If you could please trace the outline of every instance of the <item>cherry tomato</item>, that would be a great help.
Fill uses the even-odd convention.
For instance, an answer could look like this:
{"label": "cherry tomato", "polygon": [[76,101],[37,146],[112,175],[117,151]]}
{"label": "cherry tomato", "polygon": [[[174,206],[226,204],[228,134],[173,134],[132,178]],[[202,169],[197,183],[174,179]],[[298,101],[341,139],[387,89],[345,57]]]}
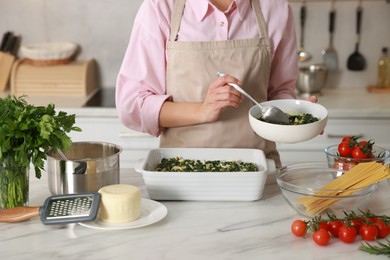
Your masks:
{"label": "cherry tomato", "polygon": [[372,151],[373,146],[374,144],[374,142],[370,140],[369,141],[363,140],[361,141],[359,141],[358,145],[364,149],[369,150],[367,151]]}
{"label": "cherry tomato", "polygon": [[339,228],[338,236],[340,240],[346,243],[351,243],[356,239],[357,235],[356,229],[354,227],[350,226],[349,226],[344,225]]}
{"label": "cherry tomato", "polygon": [[340,227],[344,225],[341,223],[343,222],[335,220],[337,221],[332,221],[328,222],[329,231],[334,237],[338,237],[338,232]]}
{"label": "cherry tomato", "polygon": [[334,162],[333,167],[335,169],[340,170],[347,171],[351,169],[358,164],[357,163],[357,162],[346,160],[348,159],[342,158],[340,158]]}
{"label": "cherry tomato", "polygon": [[378,228],[374,225],[368,224],[364,224],[360,227],[360,231],[359,232],[363,240],[369,241],[373,241],[377,238],[378,234]]}
{"label": "cherry tomato", "polygon": [[363,159],[365,159],[369,157],[370,153],[369,151],[365,150],[361,147],[359,146],[357,146],[353,148],[352,153],[352,158]]}
{"label": "cherry tomato", "polygon": [[345,136],[340,143],[346,143],[352,148],[358,145],[358,141],[359,137],[357,136]]}
{"label": "cherry tomato", "polygon": [[312,236],[313,241],[317,244],[321,246],[324,246],[328,244],[330,239],[330,237],[329,233],[326,229],[322,228],[320,228],[320,229],[314,232]]}
{"label": "cherry tomato", "polygon": [[328,231],[329,231],[329,227],[327,222],[320,222],[319,225],[319,229],[324,229]]}
{"label": "cherry tomato", "polygon": [[378,219],[374,217],[371,217],[366,220],[361,222],[363,223],[361,224],[375,224]]}
{"label": "cherry tomato", "polygon": [[359,146],[364,146],[368,144],[368,141],[364,140],[360,141],[358,143]]}
{"label": "cherry tomato", "polygon": [[386,238],[390,233],[390,224],[386,224],[380,219],[376,219],[375,222],[375,224],[378,230],[378,238]]}
{"label": "cherry tomato", "polygon": [[305,235],[307,230],[307,223],[305,221],[301,220],[296,220],[292,223],[291,228],[291,230],[293,234],[299,237],[301,237]]}
{"label": "cherry tomato", "polygon": [[356,141],[358,138],[354,136],[346,136],[342,139],[341,143],[347,143],[356,144]]}
{"label": "cherry tomato", "polygon": [[345,142],[343,142],[338,145],[338,151],[340,155],[340,156],[345,157],[350,157],[352,156],[352,152],[354,148],[353,146],[351,147],[349,143]]}
{"label": "cherry tomato", "polygon": [[367,147],[372,146],[371,143],[367,142],[369,141],[363,140],[361,141],[360,142],[359,140],[358,145],[362,147]]}
{"label": "cherry tomato", "polygon": [[362,220],[357,218],[358,219],[354,219],[350,220],[350,226],[354,228],[355,228],[357,235],[359,232],[360,228],[362,224]]}

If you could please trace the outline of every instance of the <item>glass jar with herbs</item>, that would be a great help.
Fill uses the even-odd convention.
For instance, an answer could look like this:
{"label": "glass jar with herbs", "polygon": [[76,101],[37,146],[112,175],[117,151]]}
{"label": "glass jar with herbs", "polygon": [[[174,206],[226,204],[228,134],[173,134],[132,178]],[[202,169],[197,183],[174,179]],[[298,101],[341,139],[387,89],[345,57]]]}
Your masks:
{"label": "glass jar with herbs", "polygon": [[41,171],[44,170],[44,163],[47,157],[47,152],[52,149],[55,150],[59,149],[64,150],[68,149],[72,143],[71,139],[67,134],[71,131],[82,131],[75,125],[75,114],[69,115],[65,112],[61,111],[56,113],[54,104],[49,104],[46,106],[37,106],[27,103],[26,96],[18,97],[10,95],[5,98],[0,98],[0,208],[10,208],[28,205],[29,189],[29,177],[30,165],[34,171],[37,178],[41,178]]}

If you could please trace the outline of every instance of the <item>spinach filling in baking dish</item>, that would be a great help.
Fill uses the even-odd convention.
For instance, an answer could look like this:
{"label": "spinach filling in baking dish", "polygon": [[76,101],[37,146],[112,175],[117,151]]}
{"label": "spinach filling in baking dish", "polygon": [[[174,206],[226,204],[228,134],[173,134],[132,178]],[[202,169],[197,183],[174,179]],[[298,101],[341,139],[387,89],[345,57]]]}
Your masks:
{"label": "spinach filling in baking dish", "polygon": [[163,158],[157,166],[156,171],[161,172],[253,172],[258,171],[256,164],[249,162],[236,161],[208,160],[195,160],[185,159],[178,157],[173,158]]}

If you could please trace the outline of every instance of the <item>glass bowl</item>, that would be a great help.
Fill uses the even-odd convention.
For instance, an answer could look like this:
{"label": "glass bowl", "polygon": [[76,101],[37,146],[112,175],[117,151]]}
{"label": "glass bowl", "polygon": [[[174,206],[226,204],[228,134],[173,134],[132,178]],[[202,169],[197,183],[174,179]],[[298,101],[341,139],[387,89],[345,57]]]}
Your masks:
{"label": "glass bowl", "polygon": [[372,154],[373,154],[372,158],[360,159],[345,157],[339,155],[338,150],[338,144],[332,145],[325,149],[326,158],[327,156],[328,167],[332,168],[337,169],[336,176],[340,176],[345,172],[351,169],[352,167],[361,162],[370,162],[374,161],[379,163],[386,164],[390,163],[390,151],[384,148],[374,145],[372,150]]}
{"label": "glass bowl", "polygon": [[[321,190],[322,187],[335,179],[337,170],[329,167],[327,163],[316,163],[301,163],[288,165],[281,168],[276,172],[276,177],[277,183],[281,190],[283,196],[287,203],[298,213],[303,216],[310,218],[321,215],[325,216],[330,213],[340,217],[344,216],[344,211],[348,212],[352,210],[356,212],[360,210],[364,210],[367,203],[372,194],[377,188],[377,183],[357,189],[350,190],[354,193],[350,195],[341,195],[345,190],[340,189],[334,190]],[[323,208],[315,206],[314,203],[322,203]],[[313,204],[308,204],[309,202]]]}

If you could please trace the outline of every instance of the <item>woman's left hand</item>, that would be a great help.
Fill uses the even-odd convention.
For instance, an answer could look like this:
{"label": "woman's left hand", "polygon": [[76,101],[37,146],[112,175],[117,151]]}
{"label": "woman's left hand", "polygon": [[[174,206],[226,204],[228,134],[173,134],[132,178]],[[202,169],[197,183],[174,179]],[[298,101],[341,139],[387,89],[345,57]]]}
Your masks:
{"label": "woman's left hand", "polygon": [[312,103],[317,103],[318,99],[316,96],[311,96],[307,98],[307,101],[314,102]]}

